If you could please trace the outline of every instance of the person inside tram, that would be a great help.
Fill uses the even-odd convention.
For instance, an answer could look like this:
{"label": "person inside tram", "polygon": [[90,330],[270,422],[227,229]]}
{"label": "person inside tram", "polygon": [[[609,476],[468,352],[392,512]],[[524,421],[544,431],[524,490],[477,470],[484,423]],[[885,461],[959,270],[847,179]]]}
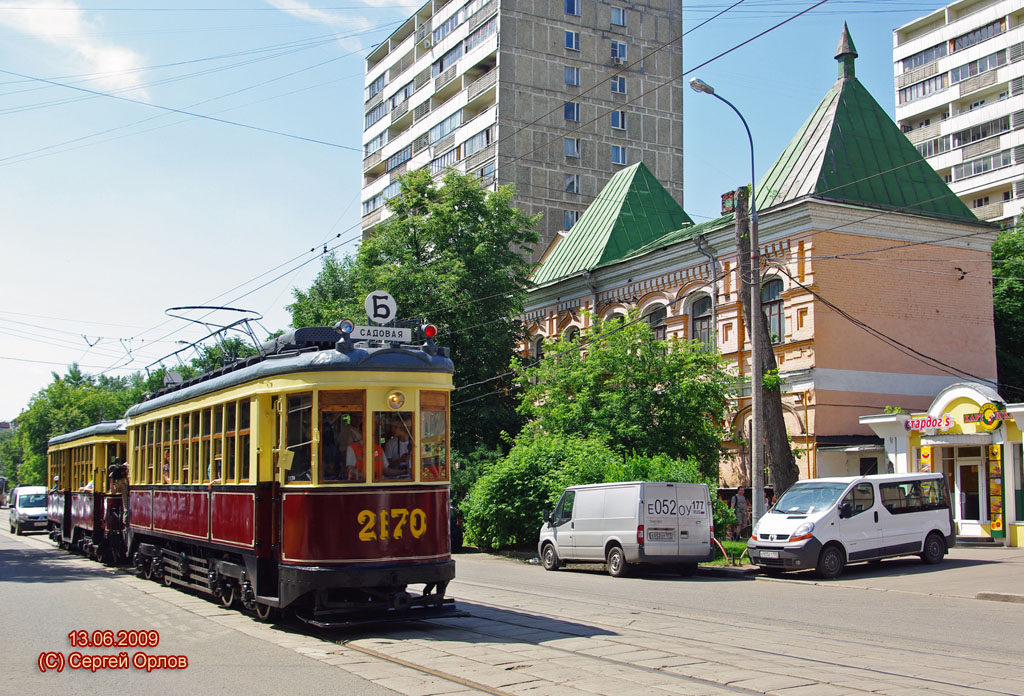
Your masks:
{"label": "person inside tram", "polygon": [[407,427],[399,415],[391,419],[390,428],[391,436],[384,445],[384,454],[386,461],[383,471],[384,477],[399,478],[411,478],[412,448],[412,439]]}
{"label": "person inside tram", "polygon": [[[352,439],[346,449],[345,480],[355,482],[365,482],[365,469],[364,464],[365,448],[362,439],[362,430],[360,422],[360,428],[353,425],[349,434]],[[372,448],[375,476],[379,478],[382,472],[386,467],[387,461],[379,444],[374,444]]]}
{"label": "person inside tram", "polygon": [[343,472],[342,456],[343,452],[338,431],[341,424],[341,413],[324,412],[322,417],[323,421],[321,429],[322,433],[320,466],[322,471],[322,476],[324,480],[334,481],[341,480],[345,472]]}

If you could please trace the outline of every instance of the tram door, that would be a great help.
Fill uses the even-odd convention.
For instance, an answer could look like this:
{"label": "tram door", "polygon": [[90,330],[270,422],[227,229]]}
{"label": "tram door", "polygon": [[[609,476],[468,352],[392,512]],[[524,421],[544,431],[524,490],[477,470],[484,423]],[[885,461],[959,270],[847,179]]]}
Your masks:
{"label": "tram door", "polygon": [[984,536],[982,526],[983,518],[982,473],[984,469],[981,460],[968,459],[958,457],[956,471],[956,488],[957,492],[956,509],[959,534],[966,536]]}

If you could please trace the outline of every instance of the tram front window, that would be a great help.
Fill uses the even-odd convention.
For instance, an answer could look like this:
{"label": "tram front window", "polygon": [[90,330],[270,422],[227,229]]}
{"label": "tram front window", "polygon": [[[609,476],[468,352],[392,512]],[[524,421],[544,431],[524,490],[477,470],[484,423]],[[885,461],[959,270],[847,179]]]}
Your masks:
{"label": "tram front window", "polygon": [[287,478],[288,482],[311,482],[312,402],[312,393],[307,393],[287,395],[287,448],[291,453],[292,457],[291,466]]}
{"label": "tram front window", "polygon": [[318,461],[319,478],[322,483],[343,483],[366,482],[366,457],[364,452],[365,436],[365,421],[364,412],[365,394],[362,390],[330,391],[319,391],[318,408],[320,412],[319,427],[320,436]]}
{"label": "tram front window", "polygon": [[374,412],[373,442],[382,448],[382,453],[374,455],[374,481],[412,480],[413,454],[415,450],[413,420],[413,412]]}
{"label": "tram front window", "polygon": [[420,481],[442,481],[448,479],[448,443],[447,420],[448,396],[447,392],[435,392],[423,391],[421,395],[421,463]]}

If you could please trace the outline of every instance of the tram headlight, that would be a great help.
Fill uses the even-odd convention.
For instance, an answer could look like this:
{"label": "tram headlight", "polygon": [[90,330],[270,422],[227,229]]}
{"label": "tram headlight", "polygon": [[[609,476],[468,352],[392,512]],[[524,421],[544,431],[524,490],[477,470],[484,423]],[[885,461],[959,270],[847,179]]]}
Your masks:
{"label": "tram headlight", "polygon": [[353,332],[355,326],[353,321],[349,319],[344,319],[339,321],[336,327],[339,330],[344,334],[349,335]]}
{"label": "tram headlight", "polygon": [[387,396],[387,400],[388,406],[394,410],[400,409],[405,404],[405,395],[401,392],[397,390],[392,390]]}

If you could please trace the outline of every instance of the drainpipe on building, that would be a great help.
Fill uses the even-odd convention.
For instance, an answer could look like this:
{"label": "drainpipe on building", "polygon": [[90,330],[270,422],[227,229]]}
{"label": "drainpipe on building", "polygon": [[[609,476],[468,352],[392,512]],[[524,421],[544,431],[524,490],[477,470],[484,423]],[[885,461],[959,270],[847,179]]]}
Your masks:
{"label": "drainpipe on building", "polygon": [[717,257],[713,249],[708,243],[704,235],[699,235],[694,239],[698,252],[708,258],[711,264],[712,270],[711,306],[712,322],[715,344],[717,347],[717,332],[718,328],[717,317],[717,297],[718,275],[718,266]]}
{"label": "drainpipe on building", "polygon": [[582,274],[587,285],[592,294],[592,304],[591,304],[593,315],[597,317],[598,295],[598,291],[596,283],[590,270],[584,270]]}

